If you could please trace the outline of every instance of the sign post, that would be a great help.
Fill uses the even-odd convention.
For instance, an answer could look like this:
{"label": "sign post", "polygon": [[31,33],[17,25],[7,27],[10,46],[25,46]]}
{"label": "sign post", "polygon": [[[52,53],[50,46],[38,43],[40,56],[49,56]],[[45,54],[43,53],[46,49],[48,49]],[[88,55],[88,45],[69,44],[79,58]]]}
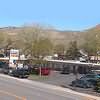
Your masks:
{"label": "sign post", "polygon": [[19,50],[13,49],[11,49],[10,52],[10,58],[9,63],[9,67],[14,67],[15,69],[16,65],[16,60],[20,59],[19,58]]}

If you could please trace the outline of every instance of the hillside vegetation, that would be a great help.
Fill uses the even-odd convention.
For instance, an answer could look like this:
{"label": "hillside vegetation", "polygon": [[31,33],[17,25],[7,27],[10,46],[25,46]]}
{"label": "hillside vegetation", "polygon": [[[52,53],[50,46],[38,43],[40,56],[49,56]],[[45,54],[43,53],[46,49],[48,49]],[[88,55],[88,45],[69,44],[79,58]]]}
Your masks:
{"label": "hillside vegetation", "polygon": [[99,50],[100,52],[100,25],[97,25],[97,26],[87,30],[81,31],[61,31],[51,28],[47,28],[42,26],[36,25],[31,25],[31,26],[13,27],[8,27],[0,28],[0,47],[3,48],[17,48],[21,50],[23,52],[27,54],[30,53],[33,55],[34,54],[39,54],[43,53],[43,55],[50,54],[54,53],[52,52],[62,51],[66,51],[68,48],[71,41],[77,41],[78,47],[78,48],[82,49],[87,52],[87,53],[91,55],[92,54],[96,54]]}

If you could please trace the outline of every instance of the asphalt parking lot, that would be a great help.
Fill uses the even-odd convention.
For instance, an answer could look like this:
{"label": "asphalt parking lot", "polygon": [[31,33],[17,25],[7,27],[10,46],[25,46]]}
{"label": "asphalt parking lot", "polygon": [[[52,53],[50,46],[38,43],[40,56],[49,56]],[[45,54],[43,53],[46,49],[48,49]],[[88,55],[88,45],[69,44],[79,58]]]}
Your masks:
{"label": "asphalt parking lot", "polygon": [[[41,82],[51,84],[60,86],[65,88],[69,88],[76,91],[84,93],[92,94],[93,95],[100,96],[100,93],[96,93],[93,89],[89,88],[87,89],[76,87],[74,87],[70,86],[71,82],[76,79],[76,76],[72,74],[60,74],[60,72],[56,71],[52,71],[50,75],[48,76],[40,76],[42,77],[39,76],[34,78],[34,75],[32,79],[32,77],[29,77],[29,79]],[[79,73],[78,78],[79,78],[83,75],[81,75]]]}

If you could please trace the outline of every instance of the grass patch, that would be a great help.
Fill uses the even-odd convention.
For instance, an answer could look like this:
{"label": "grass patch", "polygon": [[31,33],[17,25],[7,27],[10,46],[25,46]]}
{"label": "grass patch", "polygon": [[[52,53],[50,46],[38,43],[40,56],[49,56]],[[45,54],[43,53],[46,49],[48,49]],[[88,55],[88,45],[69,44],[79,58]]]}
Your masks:
{"label": "grass patch", "polygon": [[31,74],[28,79],[33,80],[47,80],[48,78],[48,76],[45,76],[41,75],[43,76],[32,74]]}

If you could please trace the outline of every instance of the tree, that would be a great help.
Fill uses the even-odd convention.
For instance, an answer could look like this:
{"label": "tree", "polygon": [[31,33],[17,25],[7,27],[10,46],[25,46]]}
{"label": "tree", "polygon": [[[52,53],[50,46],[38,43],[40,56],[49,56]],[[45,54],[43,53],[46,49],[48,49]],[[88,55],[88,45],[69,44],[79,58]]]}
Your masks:
{"label": "tree", "polygon": [[66,54],[68,59],[74,60],[79,58],[78,57],[80,56],[79,50],[78,52],[77,41],[73,41],[69,43],[70,46],[68,50],[67,49],[67,54]]}
{"label": "tree", "polygon": [[54,52],[58,54],[64,54],[65,48],[66,47],[62,44],[58,44],[54,46]]}
{"label": "tree", "polygon": [[0,32],[0,47],[2,47],[5,45],[4,41],[5,43],[6,35],[4,33]]}
{"label": "tree", "polygon": [[12,42],[11,38],[7,38],[6,43],[6,44],[5,48],[8,49],[9,49],[9,47],[13,44],[13,40]]}
{"label": "tree", "polygon": [[100,51],[100,34],[98,33],[92,33],[90,34],[89,32],[88,34],[85,38],[85,42],[82,46],[83,49],[87,52],[89,56],[92,55],[97,55],[97,52]]}
{"label": "tree", "polygon": [[31,52],[32,50],[32,55],[35,56],[39,57],[40,56],[44,56],[48,55],[52,53],[53,44],[52,43],[49,39],[45,38],[46,39],[41,39],[37,41],[36,39],[33,44],[32,48]]}
{"label": "tree", "polygon": [[38,25],[39,26],[33,26],[35,27],[31,26],[25,26],[23,27],[18,35],[18,38],[20,43],[20,47],[25,54],[28,54],[34,52],[32,50],[34,46],[33,46],[36,42],[37,44],[37,41],[41,40],[39,39],[46,37],[42,34],[44,34],[44,32],[43,28]]}

